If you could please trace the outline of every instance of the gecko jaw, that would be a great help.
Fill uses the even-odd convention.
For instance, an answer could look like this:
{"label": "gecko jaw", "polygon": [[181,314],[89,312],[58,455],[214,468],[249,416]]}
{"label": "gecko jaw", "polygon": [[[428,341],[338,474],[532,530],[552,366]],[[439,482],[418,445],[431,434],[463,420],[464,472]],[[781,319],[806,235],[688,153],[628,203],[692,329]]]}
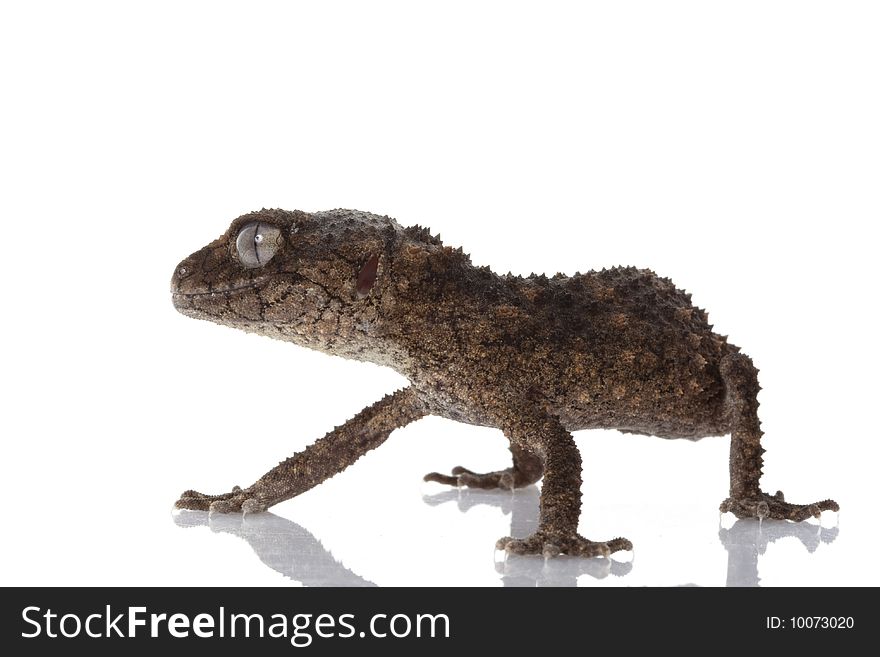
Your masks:
{"label": "gecko jaw", "polygon": [[230,299],[243,292],[247,292],[259,287],[260,280],[255,280],[247,284],[220,290],[189,292],[172,292],[172,304],[177,311],[187,316],[198,319],[203,319],[223,324],[244,325],[259,323],[258,319],[251,320],[243,317],[231,317],[222,310],[228,303]]}

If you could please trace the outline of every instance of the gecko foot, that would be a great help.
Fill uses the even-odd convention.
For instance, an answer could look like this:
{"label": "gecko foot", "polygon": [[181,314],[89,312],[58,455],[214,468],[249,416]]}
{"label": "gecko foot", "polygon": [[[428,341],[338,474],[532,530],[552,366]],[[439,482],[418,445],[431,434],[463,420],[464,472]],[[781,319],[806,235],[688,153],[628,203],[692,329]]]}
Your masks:
{"label": "gecko foot", "polygon": [[606,557],[615,552],[623,550],[632,550],[632,543],[624,538],[618,538],[605,542],[597,542],[591,541],[577,534],[555,535],[539,531],[523,539],[508,537],[500,538],[496,544],[496,549],[503,550],[510,554],[523,555],[542,555],[546,557],[551,557],[566,554],[571,556],[592,557],[602,556]]}
{"label": "gecko foot", "polygon": [[231,492],[218,495],[207,495],[191,490],[185,491],[175,503],[175,509],[183,509],[207,511],[214,513],[254,513],[264,511],[269,507],[250,489],[242,489],[236,485]]}
{"label": "gecko foot", "polygon": [[497,489],[510,490],[533,483],[531,480],[527,481],[524,477],[519,477],[520,473],[514,468],[482,474],[476,473],[461,466],[457,466],[452,469],[452,475],[446,475],[435,472],[429,473],[424,476],[424,482],[435,482],[453,486],[480,489]]}
{"label": "gecko foot", "polygon": [[819,518],[822,512],[828,510],[839,511],[839,506],[834,500],[826,500],[811,504],[801,505],[785,502],[783,493],[779,491],[773,496],[763,492],[754,497],[728,498],[720,506],[721,513],[730,512],[740,519],[750,518],[788,520],[799,522],[812,517]]}

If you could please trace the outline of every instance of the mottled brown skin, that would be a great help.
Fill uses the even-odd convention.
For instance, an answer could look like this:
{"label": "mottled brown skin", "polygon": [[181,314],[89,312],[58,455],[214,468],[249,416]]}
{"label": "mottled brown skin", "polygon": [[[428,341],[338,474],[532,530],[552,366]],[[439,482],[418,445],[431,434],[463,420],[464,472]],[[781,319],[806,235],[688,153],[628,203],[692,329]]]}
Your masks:
{"label": "mottled brown skin", "polygon": [[[217,512],[256,512],[293,497],[328,479],[380,444],[396,429],[429,414],[501,429],[510,441],[513,467],[482,475],[458,466],[450,475],[430,473],[424,479],[459,486],[512,489],[543,480],[539,528],[529,538],[500,538],[497,547],[519,554],[599,556],[632,547],[626,538],[596,543],[577,534],[581,500],[581,457],[570,432],[597,427],[687,440],[731,433],[730,496],[720,507],[740,517],[766,517],[799,521],[839,507],[831,499],[803,506],[760,491],[761,457],[757,371],[749,358],[711,329],[704,311],[691,305],[690,296],[648,270],[621,268],[564,276],[501,276],[473,265],[461,250],[447,247],[421,227],[402,228],[393,219],[347,209],[314,213],[262,210],[235,219],[226,234],[181,262],[172,278],[173,305],[185,314],[349,358],[390,366],[408,378],[411,385],[377,402],[303,451],[282,462],[249,487],[214,496],[186,490],[175,506]],[[259,257],[242,253],[266,244],[266,234],[274,246]]]}

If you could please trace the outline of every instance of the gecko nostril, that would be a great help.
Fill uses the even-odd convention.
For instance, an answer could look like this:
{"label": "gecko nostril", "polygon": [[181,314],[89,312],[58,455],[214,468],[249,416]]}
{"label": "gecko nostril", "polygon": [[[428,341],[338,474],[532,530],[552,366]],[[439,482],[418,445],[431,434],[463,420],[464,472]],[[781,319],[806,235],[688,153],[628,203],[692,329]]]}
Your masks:
{"label": "gecko nostril", "polygon": [[174,271],[174,273],[171,279],[170,288],[171,293],[174,294],[181,292],[181,286],[184,280],[191,272],[187,266],[179,265]]}

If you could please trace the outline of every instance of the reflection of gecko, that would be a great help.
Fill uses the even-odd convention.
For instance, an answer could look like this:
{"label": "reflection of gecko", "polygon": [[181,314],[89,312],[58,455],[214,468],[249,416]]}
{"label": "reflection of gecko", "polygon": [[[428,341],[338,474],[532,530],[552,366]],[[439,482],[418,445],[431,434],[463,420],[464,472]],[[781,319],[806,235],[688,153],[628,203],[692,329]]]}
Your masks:
{"label": "reflection of gecko", "polygon": [[765,553],[769,544],[781,538],[794,537],[799,539],[808,552],[812,553],[816,551],[820,543],[832,543],[837,537],[839,531],[838,527],[826,528],[809,523],[797,524],[779,521],[756,522],[752,520],[737,520],[730,529],[719,528],[719,537],[728,554],[727,587],[759,586],[759,556]]}
{"label": "reflection of gecko", "polygon": [[705,312],[691,305],[690,297],[648,270],[620,268],[570,276],[500,276],[471,264],[469,257],[418,227],[403,228],[390,218],[346,210],[312,213],[265,210],[238,217],[223,236],[179,263],[172,280],[173,301],[181,313],[338,355],[390,366],[411,380],[411,385],[377,402],[306,449],[278,465],[251,486],[214,497],[187,490],[176,504],[181,508],[257,512],[301,493],[328,479],[383,442],[392,431],[428,414],[501,429],[510,441],[513,467],[483,475],[458,467],[450,475],[428,474],[426,480],[479,488],[516,488],[543,479],[538,530],[524,539],[502,538],[498,546],[516,554],[606,555],[632,546],[625,538],[595,543],[579,535],[581,458],[570,431],[600,427],[688,440],[731,432],[730,496],[720,507],[741,517],[768,517],[800,521],[838,506],[831,499],[811,505],[794,505],[760,491],[761,460],[757,372],[750,359],[711,330]]}
{"label": "reflection of gecko", "polygon": [[175,515],[174,522],[181,527],[207,526],[214,532],[228,533],[245,540],[265,565],[281,574],[306,586],[371,587],[377,586],[348,569],[338,560],[308,531],[298,524],[269,512],[245,516],[206,513],[196,511],[185,511]]}

